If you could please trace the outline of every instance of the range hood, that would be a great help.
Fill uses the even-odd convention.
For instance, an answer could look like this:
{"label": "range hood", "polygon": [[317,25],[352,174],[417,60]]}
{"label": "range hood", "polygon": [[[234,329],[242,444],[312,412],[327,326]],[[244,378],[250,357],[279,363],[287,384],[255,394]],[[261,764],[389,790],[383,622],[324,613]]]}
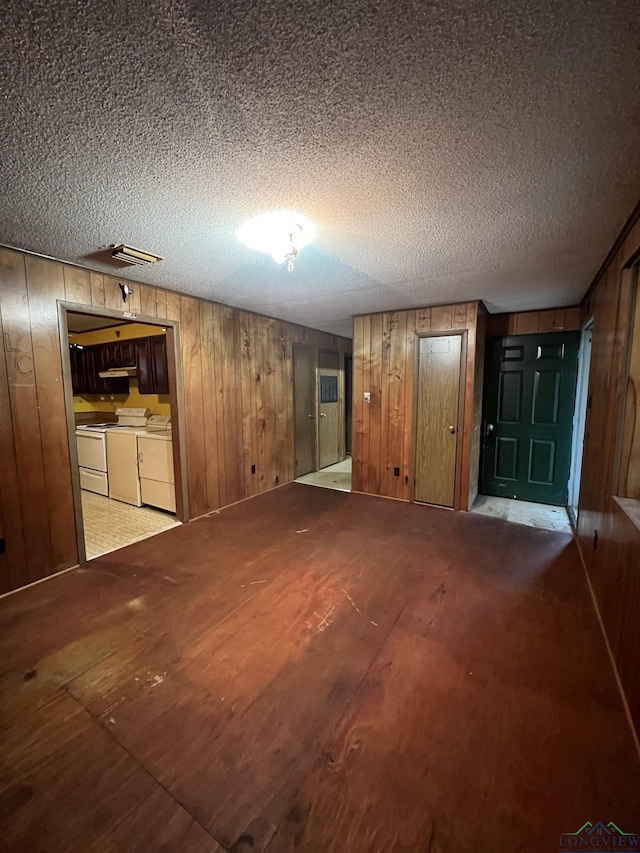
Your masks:
{"label": "range hood", "polygon": [[99,377],[104,379],[128,377],[133,377],[137,375],[137,371],[136,367],[124,367],[120,368],[112,368],[98,373]]}

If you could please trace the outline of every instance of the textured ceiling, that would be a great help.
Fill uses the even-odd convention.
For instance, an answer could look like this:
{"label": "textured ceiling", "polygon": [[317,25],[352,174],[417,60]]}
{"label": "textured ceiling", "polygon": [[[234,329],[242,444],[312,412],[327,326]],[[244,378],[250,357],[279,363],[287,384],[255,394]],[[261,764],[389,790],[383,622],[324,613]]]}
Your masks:
{"label": "textured ceiling", "polygon": [[[581,297],[640,195],[640,62],[637,0],[422,0],[315,0],[212,3],[201,0],[109,1],[5,0],[0,42],[2,80],[0,242],[106,270],[90,253],[120,241],[161,254],[166,260],[149,269],[126,268],[126,276],[317,327],[349,332],[352,313],[483,298],[492,310],[519,310],[575,303]],[[234,231],[244,219],[279,206],[300,209],[318,224],[317,242],[300,253],[294,273],[238,244]]]}

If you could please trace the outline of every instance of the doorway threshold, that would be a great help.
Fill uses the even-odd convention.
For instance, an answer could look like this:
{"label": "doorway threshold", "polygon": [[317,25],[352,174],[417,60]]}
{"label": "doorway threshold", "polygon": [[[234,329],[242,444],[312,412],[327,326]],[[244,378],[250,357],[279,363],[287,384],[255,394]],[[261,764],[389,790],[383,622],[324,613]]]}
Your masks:
{"label": "doorway threshold", "polygon": [[478,495],[470,512],[504,520],[511,523],[523,524],[531,527],[572,534],[572,530],[566,507],[547,505],[538,503],[507,498],[483,495]]}
{"label": "doorway threshold", "polygon": [[344,461],[326,467],[318,471],[307,474],[298,478],[294,482],[342,491],[351,492],[352,482],[352,466],[351,457],[347,457]]}

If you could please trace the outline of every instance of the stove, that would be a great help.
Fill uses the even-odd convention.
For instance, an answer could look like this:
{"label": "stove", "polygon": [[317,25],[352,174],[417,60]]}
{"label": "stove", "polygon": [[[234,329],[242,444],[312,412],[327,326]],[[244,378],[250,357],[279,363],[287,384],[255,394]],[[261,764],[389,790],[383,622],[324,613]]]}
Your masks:
{"label": "stove", "polygon": [[116,410],[117,422],[102,423],[81,425],[76,427],[76,432],[80,431],[105,432],[112,429],[133,428],[146,429],[147,421],[159,416],[152,416],[149,419],[149,409],[142,407],[137,408],[131,407],[121,407]]}

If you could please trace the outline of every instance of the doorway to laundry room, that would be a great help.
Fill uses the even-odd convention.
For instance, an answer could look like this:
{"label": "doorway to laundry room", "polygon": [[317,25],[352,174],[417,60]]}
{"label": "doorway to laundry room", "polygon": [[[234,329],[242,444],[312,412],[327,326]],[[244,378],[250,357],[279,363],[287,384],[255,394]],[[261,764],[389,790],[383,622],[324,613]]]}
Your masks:
{"label": "doorway to laundry room", "polygon": [[117,311],[86,310],[83,306],[67,304],[61,307],[60,323],[63,348],[65,391],[79,551],[81,563],[179,525],[185,518],[180,478],[182,469],[179,441],[177,394],[178,377],[175,356],[175,329],[168,320],[161,325],[137,319],[126,319]]}

